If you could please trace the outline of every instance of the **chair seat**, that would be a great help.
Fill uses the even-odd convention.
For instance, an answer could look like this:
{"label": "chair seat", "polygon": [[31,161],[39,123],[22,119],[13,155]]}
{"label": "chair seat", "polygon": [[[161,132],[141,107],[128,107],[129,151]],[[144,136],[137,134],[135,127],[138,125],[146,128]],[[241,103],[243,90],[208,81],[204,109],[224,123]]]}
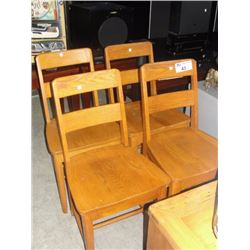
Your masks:
{"label": "chair seat", "polygon": [[[150,117],[150,123],[152,131],[151,130],[152,134],[158,133],[164,131],[175,128],[182,127],[188,127],[190,123],[190,118],[178,109],[172,109],[152,114]],[[142,122],[141,105],[139,100],[134,102],[130,102],[125,104],[128,127],[130,143],[134,145],[142,143],[143,139],[143,131]]]}
{"label": "chair seat", "polygon": [[[79,213],[90,213],[93,211],[103,209],[105,215],[108,215],[109,207],[116,205],[119,207],[119,211],[126,209],[135,205],[142,204],[149,201],[151,197],[156,197],[155,195],[159,190],[168,186],[170,182],[170,178],[159,168],[145,157],[135,152],[131,148],[120,145],[115,145],[89,151],[83,153],[72,157],[70,166],[67,170],[67,176],[70,189],[74,202]],[[115,211],[113,207],[111,211]]]}
{"label": "chair seat", "polygon": [[[67,135],[68,142],[70,151],[78,150],[82,149],[84,151],[85,149],[94,148],[103,145],[107,145],[116,143],[120,143],[120,128],[118,123],[113,122],[111,123],[103,124],[87,128],[72,132]],[[51,154],[61,154],[62,150],[59,133],[56,121],[54,118],[50,123],[46,125],[46,137],[49,150]]]}
{"label": "chair seat", "polygon": [[216,139],[200,131],[195,131],[190,128],[180,128],[167,131],[166,132],[152,135],[151,140],[148,144],[148,151],[150,158],[160,166],[170,177],[172,181],[171,186],[177,192],[200,184],[213,179],[216,177],[218,162],[217,148],[218,148]]}

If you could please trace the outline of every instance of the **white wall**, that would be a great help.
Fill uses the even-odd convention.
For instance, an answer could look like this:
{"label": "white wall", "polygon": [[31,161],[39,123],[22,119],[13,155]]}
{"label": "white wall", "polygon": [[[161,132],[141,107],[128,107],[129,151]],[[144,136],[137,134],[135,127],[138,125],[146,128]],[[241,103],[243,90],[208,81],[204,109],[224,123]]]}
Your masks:
{"label": "white wall", "polygon": [[208,91],[205,90],[203,86],[203,82],[199,82],[198,99],[198,121],[199,129],[207,133],[212,136],[218,138],[218,96],[217,89],[208,89]]}
{"label": "white wall", "polygon": [[[203,85],[205,81],[200,81],[199,83],[198,96],[198,125],[199,129],[216,138],[218,138],[218,89],[216,88],[210,88],[206,91]],[[188,108],[187,107],[186,114],[190,114],[190,109]]]}

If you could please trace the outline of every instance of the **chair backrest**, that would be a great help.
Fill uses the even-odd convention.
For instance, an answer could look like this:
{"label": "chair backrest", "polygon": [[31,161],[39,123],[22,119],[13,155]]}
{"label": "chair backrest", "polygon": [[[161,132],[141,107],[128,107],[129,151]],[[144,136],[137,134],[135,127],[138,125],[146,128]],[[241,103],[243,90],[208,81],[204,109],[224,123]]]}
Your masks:
{"label": "chair backrest", "polygon": [[[107,46],[105,49],[105,59],[106,67],[107,69],[111,69],[111,62],[117,60],[129,59],[130,58],[148,57],[148,62],[153,64],[154,60],[154,59],[152,43],[148,41],[144,41],[146,42],[139,42],[122,44],[114,45]],[[136,68],[135,69],[123,70],[121,71],[121,75],[122,85],[125,85],[139,83],[139,70],[140,69]],[[151,95],[155,95],[156,93],[156,85],[153,81],[150,85],[150,91]],[[113,92],[109,92],[109,97],[111,101],[114,101],[113,96]]]}
{"label": "chair backrest", "polygon": [[[66,138],[67,133],[84,128],[106,123],[119,121],[121,130],[121,143],[127,146],[128,144],[128,135],[125,111],[122,88],[119,70],[115,69],[104,70],[68,76],[55,79],[52,83],[53,94],[56,110],[56,114],[65,160],[68,161],[69,157],[68,146]],[[105,90],[106,89],[116,89],[117,97],[117,102],[79,110],[71,112],[63,113],[60,104],[60,98],[81,94],[93,91]]]}
{"label": "chair backrest", "polygon": [[[143,112],[144,143],[150,142],[150,122],[149,118],[150,114],[161,111],[169,109],[191,106],[191,128],[196,129],[198,128],[198,91],[197,74],[197,70],[196,61],[192,59],[181,59],[179,60],[167,61],[145,64],[140,68],[141,86],[141,91]],[[162,94],[153,96],[148,96],[147,87],[147,82],[154,80],[164,80],[174,78],[181,78],[184,77],[191,77],[191,86],[189,90],[185,90],[167,93]]]}
{"label": "chair backrest", "polygon": [[[78,65],[89,64],[90,71],[94,71],[94,66],[93,57],[91,49],[87,48],[81,48],[79,49],[75,49],[64,51],[43,53],[36,56],[36,62],[38,74],[42,103],[45,116],[46,123],[48,123],[52,120],[49,111],[49,100],[52,96],[51,91],[51,82],[44,82],[44,70],[56,69],[68,66]],[[97,93],[93,92],[94,105],[97,106],[99,105]]]}

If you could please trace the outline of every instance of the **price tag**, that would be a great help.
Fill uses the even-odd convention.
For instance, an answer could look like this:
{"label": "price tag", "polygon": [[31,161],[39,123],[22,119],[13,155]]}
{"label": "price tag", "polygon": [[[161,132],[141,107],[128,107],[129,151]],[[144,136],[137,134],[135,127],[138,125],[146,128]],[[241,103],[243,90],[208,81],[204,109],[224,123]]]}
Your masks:
{"label": "price tag", "polygon": [[186,71],[192,70],[192,62],[190,61],[184,61],[186,62],[176,63],[175,66],[176,73],[178,73]]}

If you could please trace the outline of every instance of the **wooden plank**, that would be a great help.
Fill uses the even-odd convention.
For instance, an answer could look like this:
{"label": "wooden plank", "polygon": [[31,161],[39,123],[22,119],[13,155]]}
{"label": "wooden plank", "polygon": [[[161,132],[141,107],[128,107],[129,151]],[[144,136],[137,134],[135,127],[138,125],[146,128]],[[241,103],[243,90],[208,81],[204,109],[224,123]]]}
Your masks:
{"label": "wooden plank", "polygon": [[96,125],[101,124],[107,123],[115,121],[120,121],[121,119],[121,112],[120,103],[115,103],[117,104],[112,104],[96,107],[86,109],[68,113],[62,115],[62,121],[64,125],[65,132],[68,132]]}
{"label": "wooden plank", "polygon": [[137,43],[132,43],[132,45],[128,44],[130,43],[124,44],[112,45],[105,48],[105,55],[106,57],[108,53],[108,56],[109,60],[117,60],[121,59],[137,57],[144,56],[148,56],[151,54],[148,52],[152,50],[152,44],[149,42],[139,42]]}
{"label": "wooden plank", "polygon": [[128,218],[132,216],[143,212],[144,209],[143,208],[139,208],[134,210],[130,212],[128,212],[126,213],[110,219],[108,219],[102,222],[97,223],[94,225],[94,229],[97,229],[110,224],[113,223],[117,222],[126,218]]}
{"label": "wooden plank", "polygon": [[57,96],[60,98],[89,92],[117,87],[119,83],[120,79],[120,74],[119,70],[115,69],[112,69],[107,71],[107,70],[98,71],[93,74],[92,72],[70,76],[55,79],[52,84],[53,86],[53,90],[57,92]]}
{"label": "wooden plank", "polygon": [[89,63],[89,59],[92,58],[92,53],[91,49],[85,48],[84,49],[80,48],[81,49],[74,49],[66,51],[56,52],[52,52],[39,54],[36,58],[36,62],[37,62],[37,58],[39,58],[39,62],[41,69],[41,70],[46,69],[61,67],[66,66],[81,64],[85,63],[83,62]]}
{"label": "wooden plank", "polygon": [[[143,76],[145,81],[160,80],[164,80],[174,78],[181,78],[185,76],[192,76],[195,68],[195,61],[192,59],[184,59],[180,60],[177,60],[160,62],[156,64],[152,63],[144,64],[141,68],[141,72],[143,72]],[[186,62],[189,61],[192,63],[192,69],[190,70],[185,71],[177,73],[175,69],[175,64],[178,63]]]}
{"label": "wooden plank", "polygon": [[185,91],[180,91],[171,93],[161,94],[156,96],[152,96],[148,97],[148,101],[149,111],[150,114],[153,113],[175,108],[182,107],[190,106],[194,105],[194,91],[192,90],[187,90]]}
{"label": "wooden plank", "polygon": [[132,70],[121,71],[121,77],[122,85],[132,84],[134,83],[138,83],[139,81],[138,72],[139,74],[138,69],[130,69]]}

